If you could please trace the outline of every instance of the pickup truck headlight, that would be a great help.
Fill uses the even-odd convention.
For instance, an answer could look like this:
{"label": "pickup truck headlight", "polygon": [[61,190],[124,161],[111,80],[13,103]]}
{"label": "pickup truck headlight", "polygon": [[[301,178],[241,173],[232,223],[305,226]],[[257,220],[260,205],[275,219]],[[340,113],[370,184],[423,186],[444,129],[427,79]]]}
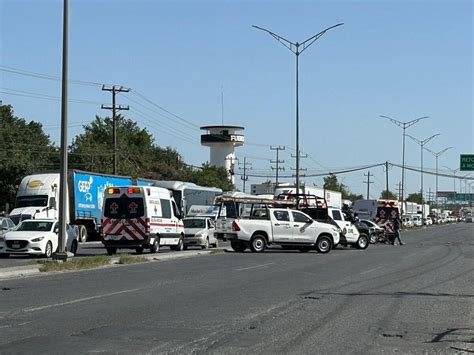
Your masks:
{"label": "pickup truck headlight", "polygon": [[193,236],[196,238],[202,238],[205,236],[201,233],[197,233]]}
{"label": "pickup truck headlight", "polygon": [[30,240],[33,242],[39,242],[43,240],[44,238],[44,236],[43,236]]}

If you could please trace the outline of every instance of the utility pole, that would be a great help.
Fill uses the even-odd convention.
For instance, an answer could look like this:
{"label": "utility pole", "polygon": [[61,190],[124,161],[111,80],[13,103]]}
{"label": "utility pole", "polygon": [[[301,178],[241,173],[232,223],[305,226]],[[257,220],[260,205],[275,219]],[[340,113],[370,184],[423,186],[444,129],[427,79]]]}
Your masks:
{"label": "utility pole", "polygon": [[270,150],[275,150],[276,152],[276,160],[270,160],[271,163],[276,165],[275,167],[271,166],[271,170],[275,170],[276,174],[275,175],[275,188],[278,187],[279,180],[278,179],[279,175],[279,171],[282,170],[284,171],[284,167],[280,167],[279,164],[281,164],[285,162],[284,160],[280,160],[279,157],[279,151],[281,150],[285,150],[285,146],[275,146],[277,147],[270,146]]}
{"label": "utility pole", "polygon": [[129,110],[129,106],[116,105],[116,94],[122,92],[129,92],[130,90],[129,88],[125,88],[122,86],[117,86],[107,87],[103,84],[102,91],[108,91],[112,92],[112,106],[102,105],[101,108],[103,109],[107,109],[112,111],[113,130],[113,174],[116,175],[117,173],[117,143],[116,122],[116,112],[123,110]]}
{"label": "utility pole", "polygon": [[275,33],[270,31],[267,29],[253,25],[252,27],[263,31],[269,34],[293,53],[296,57],[296,157],[296,192],[299,193],[300,175],[300,159],[299,136],[299,66],[299,56],[301,53],[315,42],[329,30],[339,26],[343,25],[343,23],[338,23],[338,24],[331,26],[299,43],[300,42],[292,42]]}
{"label": "utility pole", "polygon": [[368,171],[368,175],[364,174],[365,177],[367,177],[367,181],[362,181],[367,184],[367,200],[371,199],[370,198],[370,184],[374,182],[372,182],[370,181],[370,177],[374,175],[373,174],[371,175],[370,171]]}
{"label": "utility pole", "polygon": [[[302,193],[304,193],[304,187],[302,192],[300,192],[300,182],[298,179],[301,177],[305,177],[305,175],[301,175],[300,173],[301,171],[305,171],[308,169],[304,168],[301,168],[299,162],[297,166],[298,167],[290,169],[296,171],[296,174],[295,174],[291,176],[296,177],[296,192],[297,194]],[[293,155],[292,153],[291,157],[293,158],[297,158],[298,162],[303,158],[307,158],[309,156],[306,154],[302,155],[300,151],[299,154]]]}
{"label": "utility pole", "polygon": [[396,187],[398,190],[398,199],[402,204],[403,206],[403,202],[400,199],[402,189],[401,185],[402,186],[401,182],[400,181],[397,185],[396,183]]}
{"label": "utility pole", "polygon": [[247,173],[247,169],[249,170],[253,169],[251,167],[252,164],[247,162],[246,157],[244,157],[244,161],[243,164],[241,164],[239,161],[238,165],[244,165],[243,166],[243,176],[241,176],[241,180],[243,180],[243,191],[245,194],[246,188],[246,182],[248,179]]}
{"label": "utility pole", "polygon": [[428,116],[424,116],[410,121],[404,122],[402,122],[387,116],[381,116],[379,117],[385,118],[389,120],[396,125],[402,128],[403,130],[402,156],[402,179],[401,184],[402,188],[401,190],[401,194],[399,198],[402,204],[402,216],[403,214],[403,208],[404,192],[405,180],[404,176],[405,172],[405,142],[406,132],[405,134],[406,129],[424,119],[429,118]]}
{"label": "utility pole", "polygon": [[389,197],[389,172],[388,174],[389,168],[389,164],[387,160],[385,164],[386,182],[386,192],[385,197],[388,201]]}

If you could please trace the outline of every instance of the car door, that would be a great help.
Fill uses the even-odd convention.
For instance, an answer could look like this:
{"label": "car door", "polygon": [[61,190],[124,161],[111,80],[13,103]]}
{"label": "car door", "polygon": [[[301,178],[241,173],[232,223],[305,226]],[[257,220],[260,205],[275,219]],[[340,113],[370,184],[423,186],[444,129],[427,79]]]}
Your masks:
{"label": "car door", "polygon": [[346,220],[344,216],[341,211],[337,210],[331,210],[333,219],[338,225],[342,232],[342,236],[346,239],[347,242],[353,242],[357,241],[359,233],[351,221]]}
{"label": "car door", "polygon": [[281,210],[272,211],[273,215],[272,222],[273,240],[276,242],[292,242],[292,229],[290,220],[289,211]]}
{"label": "car door", "polygon": [[209,240],[211,244],[215,244],[217,239],[216,238],[214,231],[215,231],[214,225],[211,219],[207,217],[206,222],[208,233]]}
{"label": "car door", "polygon": [[296,243],[315,243],[315,231],[313,227],[312,229],[313,220],[306,215],[300,212],[292,211],[292,229],[293,241]]}

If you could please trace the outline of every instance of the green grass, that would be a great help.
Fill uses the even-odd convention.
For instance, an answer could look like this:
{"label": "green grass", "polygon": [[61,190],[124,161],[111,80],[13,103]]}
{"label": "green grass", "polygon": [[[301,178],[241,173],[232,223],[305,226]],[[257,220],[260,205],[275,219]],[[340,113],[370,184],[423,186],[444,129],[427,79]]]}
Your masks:
{"label": "green grass", "polygon": [[210,253],[212,255],[217,254],[221,254],[225,253],[225,250],[223,249],[212,249]]}
{"label": "green grass", "polygon": [[89,269],[107,265],[111,264],[111,259],[109,256],[99,255],[101,256],[84,257],[71,259],[71,260],[66,262],[60,263],[52,261],[48,261],[43,264],[39,269],[40,272],[62,271],[67,270],[76,270]]}
{"label": "green grass", "polygon": [[149,261],[146,257],[140,256],[134,256],[127,254],[122,254],[119,259],[118,264],[131,264],[147,262]]}

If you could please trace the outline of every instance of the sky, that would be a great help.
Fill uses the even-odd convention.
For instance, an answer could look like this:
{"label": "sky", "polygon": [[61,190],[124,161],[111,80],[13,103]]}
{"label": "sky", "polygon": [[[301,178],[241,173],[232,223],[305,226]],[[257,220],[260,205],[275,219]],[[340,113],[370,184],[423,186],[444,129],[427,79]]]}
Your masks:
{"label": "sky", "polygon": [[[93,120],[96,115],[105,116],[111,112],[101,109],[101,104],[111,104],[111,93],[101,90],[101,84],[122,85],[132,91],[117,95],[117,104],[130,105],[130,110],[121,112],[152,132],[158,145],[175,147],[189,164],[200,165],[209,160],[209,149],[200,145],[200,126],[222,123],[244,126],[246,144],[235,152],[242,163],[244,156],[253,165],[247,185],[262,182],[274,176],[268,160],[277,158],[270,145],[286,146],[279,158],[285,160],[282,181],[293,182],[295,143],[295,55],[266,33],[250,27],[254,25],[266,28],[293,42],[301,42],[324,29],[342,21],[344,25],[329,31],[300,55],[300,150],[309,156],[301,160],[302,174],[311,175],[388,162],[402,163],[402,130],[380,115],[384,115],[403,121],[429,116],[405,131],[419,140],[440,134],[425,146],[435,151],[454,147],[439,157],[439,171],[443,173],[459,168],[459,154],[474,153],[473,94],[473,6],[471,0],[419,1],[217,1],[69,0],[69,141],[83,130],[82,126]],[[62,44],[62,0],[0,0],[0,101],[13,106],[16,115],[42,123],[53,141],[59,142]],[[366,195],[365,173],[371,172],[370,198],[378,198],[386,183],[383,166],[337,176],[352,192]],[[407,137],[405,164],[411,167],[420,168],[420,147]],[[406,193],[419,192],[420,173],[406,170]],[[389,170],[389,189],[397,193],[402,171],[394,165]],[[439,178],[439,191],[453,191],[453,178]],[[423,164],[426,170],[435,171],[435,157],[425,151]],[[435,191],[435,176],[424,175],[424,191]],[[306,185],[322,186],[322,177],[304,177]],[[236,186],[242,190],[241,177],[236,175]]]}

